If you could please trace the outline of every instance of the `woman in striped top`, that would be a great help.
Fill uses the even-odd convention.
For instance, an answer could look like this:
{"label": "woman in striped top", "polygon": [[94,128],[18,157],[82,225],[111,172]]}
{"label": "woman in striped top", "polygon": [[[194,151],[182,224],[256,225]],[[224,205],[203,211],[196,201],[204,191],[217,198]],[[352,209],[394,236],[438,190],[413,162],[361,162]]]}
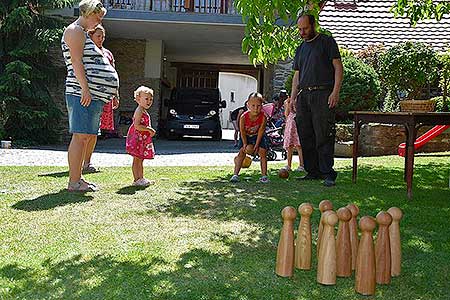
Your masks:
{"label": "woman in striped top", "polygon": [[87,31],[95,28],[102,20],[107,11],[100,0],[82,0],[79,4],[80,17],[67,27],[62,38],[62,49],[64,58],[68,71],[66,81],[66,102],[69,120],[69,129],[73,136],[68,150],[69,178],[68,191],[94,191],[98,188],[93,184],[86,181],[81,177],[82,165],[87,146],[91,140],[96,138],[98,131],[103,105],[111,100],[118,92],[118,75],[114,68],[103,55],[102,51],[97,47],[88,35]]}
{"label": "woman in striped top", "polygon": [[[100,128],[103,133],[104,130],[109,131],[114,131],[114,115],[113,111],[119,107],[119,97],[113,97],[112,100],[107,103],[103,106],[103,110],[101,115],[100,124]],[[112,66],[115,67],[115,63],[113,55],[109,50],[102,46],[105,39],[105,28],[100,24],[88,32],[92,40],[95,44],[102,52]],[[83,174],[99,172],[99,169],[94,166],[91,162],[91,158],[95,148],[97,140],[97,136],[89,142],[87,146],[82,169]]]}

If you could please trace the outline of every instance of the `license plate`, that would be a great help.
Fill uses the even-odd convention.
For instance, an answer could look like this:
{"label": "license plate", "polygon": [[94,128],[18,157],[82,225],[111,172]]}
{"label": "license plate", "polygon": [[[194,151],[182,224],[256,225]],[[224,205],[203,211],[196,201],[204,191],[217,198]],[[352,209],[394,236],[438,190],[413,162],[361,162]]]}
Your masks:
{"label": "license plate", "polygon": [[189,124],[185,124],[183,127],[183,128],[188,129],[199,129],[200,126],[199,125]]}

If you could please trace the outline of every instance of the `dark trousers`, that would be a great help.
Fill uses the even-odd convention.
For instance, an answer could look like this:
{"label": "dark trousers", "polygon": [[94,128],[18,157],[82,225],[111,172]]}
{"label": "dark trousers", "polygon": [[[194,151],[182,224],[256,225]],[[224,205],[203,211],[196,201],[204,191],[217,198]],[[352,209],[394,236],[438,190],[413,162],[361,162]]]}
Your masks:
{"label": "dark trousers", "polygon": [[300,93],[297,99],[297,106],[296,123],[303,154],[305,171],[314,176],[328,176],[335,179],[338,174],[333,170],[334,160],[334,147],[336,130],[335,129],[335,109],[328,108],[328,100],[331,90],[318,90],[314,91],[304,91]]}

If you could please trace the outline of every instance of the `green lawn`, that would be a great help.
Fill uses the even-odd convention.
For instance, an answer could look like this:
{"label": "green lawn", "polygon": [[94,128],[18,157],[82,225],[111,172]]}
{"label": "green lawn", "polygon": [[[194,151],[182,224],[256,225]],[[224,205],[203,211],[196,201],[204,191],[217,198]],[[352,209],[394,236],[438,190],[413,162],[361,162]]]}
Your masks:
{"label": "green lawn", "polygon": [[258,163],[243,172],[244,181],[234,185],[228,182],[233,167],[162,167],[145,169],[148,177],[158,182],[145,190],[126,186],[132,179],[130,168],[104,168],[103,172],[86,176],[101,186],[101,192],[73,195],[63,190],[68,179],[64,167],[0,167],[0,299],[328,299],[365,299],[354,292],[354,278],[338,279],[336,286],[327,287],[316,283],[316,260],[312,271],[296,271],[293,278],[279,278],[274,273],[275,257],[281,223],[280,210],[289,205],[296,207],[303,202],[311,202],[316,209],[312,218],[314,239],[320,217],[317,207],[321,200],[330,199],[337,208],[353,202],[360,206],[361,215],[375,215],[380,211],[396,205],[405,211],[401,226],[403,252],[402,275],[393,279],[391,286],[377,286],[376,299],[450,299],[450,192],[449,188],[450,153],[415,156],[414,201],[407,201],[403,178],[403,159],[395,156],[360,159],[358,184],[351,184],[351,160],[337,161],[336,166],[339,172],[338,186],[324,189],[319,182],[299,182],[293,178],[287,180],[277,179],[275,166],[270,169],[272,182],[267,185],[257,183],[259,171]]}

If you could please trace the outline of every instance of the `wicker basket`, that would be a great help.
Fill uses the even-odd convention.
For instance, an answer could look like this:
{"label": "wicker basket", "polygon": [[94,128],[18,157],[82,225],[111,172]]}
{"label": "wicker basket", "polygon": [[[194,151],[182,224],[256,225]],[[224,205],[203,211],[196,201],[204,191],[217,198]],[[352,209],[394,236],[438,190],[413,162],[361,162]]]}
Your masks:
{"label": "wicker basket", "polygon": [[402,100],[404,101],[400,101],[400,110],[403,112],[430,112],[434,111],[435,107],[435,101],[431,100]]}

